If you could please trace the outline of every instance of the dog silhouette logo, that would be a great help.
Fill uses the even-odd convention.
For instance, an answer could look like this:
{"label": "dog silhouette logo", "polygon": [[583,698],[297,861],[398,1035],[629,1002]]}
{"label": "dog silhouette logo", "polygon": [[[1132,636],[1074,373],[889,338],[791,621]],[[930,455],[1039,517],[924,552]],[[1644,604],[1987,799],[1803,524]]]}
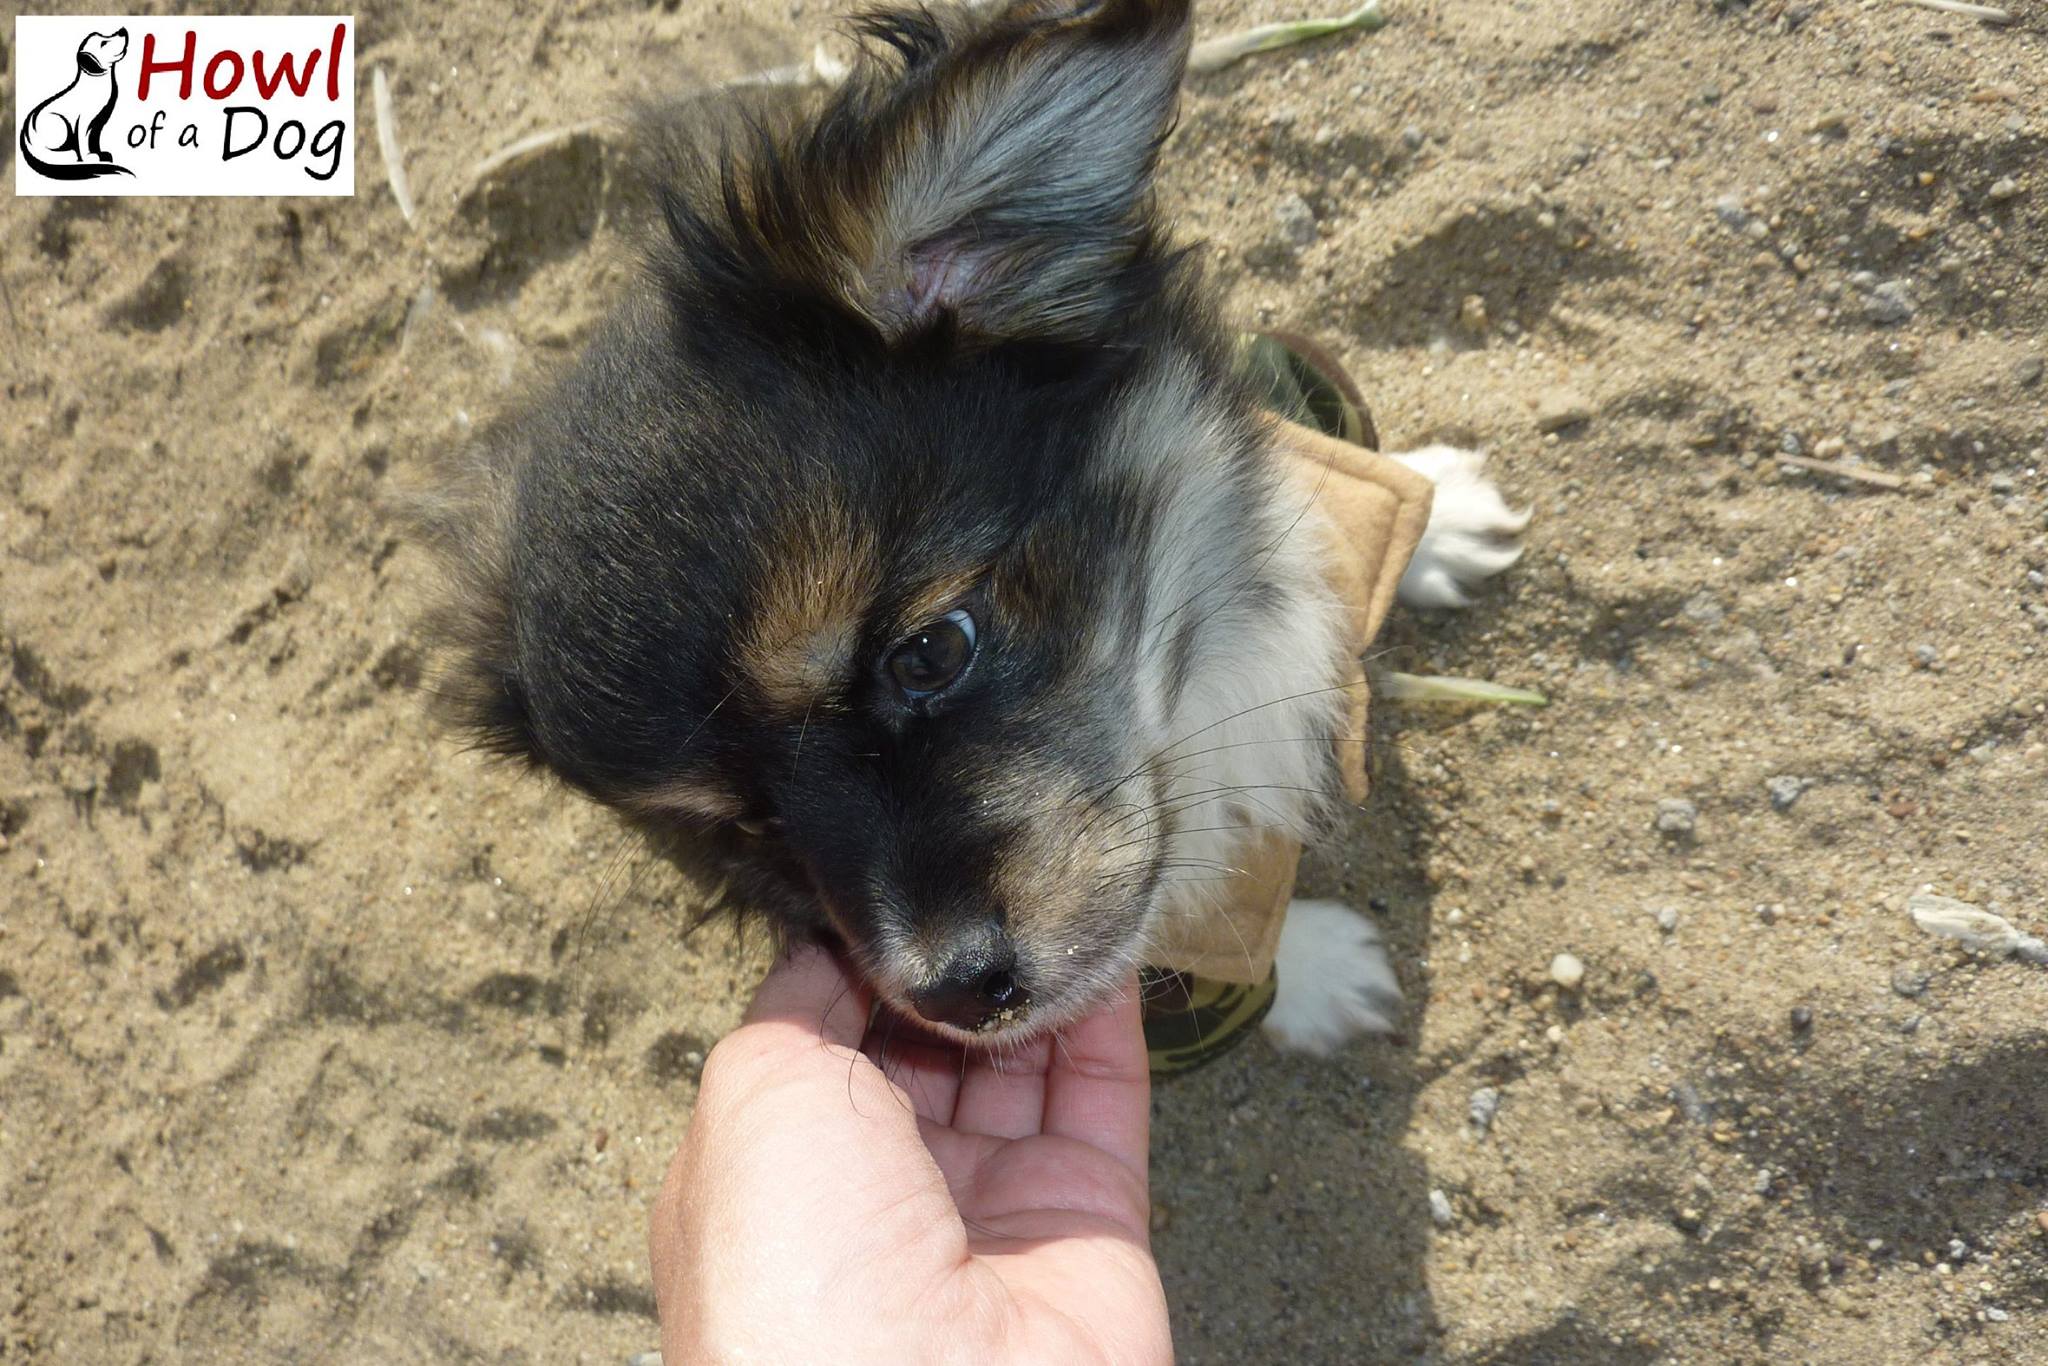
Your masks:
{"label": "dog silhouette logo", "polygon": [[77,46],[76,71],[71,83],[35,107],[21,126],[19,141],[23,161],[42,176],[57,180],[86,180],[115,175],[133,175],[102,148],[102,134],[113,113],[119,94],[114,68],[128,52],[128,34],[125,26],[109,34],[91,33]]}

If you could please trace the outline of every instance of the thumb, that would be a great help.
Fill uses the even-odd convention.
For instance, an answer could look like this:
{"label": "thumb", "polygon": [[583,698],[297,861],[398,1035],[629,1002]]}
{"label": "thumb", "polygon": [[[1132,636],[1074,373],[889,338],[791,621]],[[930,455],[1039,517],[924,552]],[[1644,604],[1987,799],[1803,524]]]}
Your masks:
{"label": "thumb", "polygon": [[870,994],[832,951],[814,943],[802,943],[780,954],[759,987],[743,1018],[739,1032],[762,1030],[781,1038],[829,1043],[857,1049],[866,1028],[870,1010]]}

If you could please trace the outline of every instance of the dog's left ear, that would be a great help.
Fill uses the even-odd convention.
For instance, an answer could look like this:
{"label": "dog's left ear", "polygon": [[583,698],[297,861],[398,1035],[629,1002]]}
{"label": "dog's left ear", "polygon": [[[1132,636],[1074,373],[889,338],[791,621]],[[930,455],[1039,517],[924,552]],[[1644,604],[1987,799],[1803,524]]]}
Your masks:
{"label": "dog's left ear", "polygon": [[[880,13],[856,22],[872,49],[893,49],[894,60],[870,53],[814,121],[736,176],[728,164],[721,196],[740,254],[784,279],[836,297],[894,340],[946,320],[963,332],[994,338],[1081,340],[1099,336],[1130,303],[1156,263],[1150,189],[1156,158],[1177,106],[1191,29],[1188,0],[1012,0],[991,16],[945,19],[925,10]],[[669,218],[687,247],[704,245],[670,205]]]}

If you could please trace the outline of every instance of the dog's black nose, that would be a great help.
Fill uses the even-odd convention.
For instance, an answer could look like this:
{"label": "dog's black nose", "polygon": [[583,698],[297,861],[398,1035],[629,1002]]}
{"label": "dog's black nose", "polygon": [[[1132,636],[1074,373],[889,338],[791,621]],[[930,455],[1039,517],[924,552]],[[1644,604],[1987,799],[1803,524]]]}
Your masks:
{"label": "dog's black nose", "polygon": [[917,1013],[928,1021],[970,1031],[980,1031],[998,1018],[1028,1005],[1028,993],[1019,978],[1015,951],[1004,941],[957,954],[941,973],[911,994]]}

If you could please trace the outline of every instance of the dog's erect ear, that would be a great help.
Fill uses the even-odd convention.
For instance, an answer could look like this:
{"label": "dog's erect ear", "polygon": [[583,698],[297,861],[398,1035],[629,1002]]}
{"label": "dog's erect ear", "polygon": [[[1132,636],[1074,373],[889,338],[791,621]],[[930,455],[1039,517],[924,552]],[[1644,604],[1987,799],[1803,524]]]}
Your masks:
{"label": "dog's erect ear", "polygon": [[[814,120],[724,167],[719,188],[730,250],[852,307],[893,339],[946,319],[967,332],[999,338],[1084,339],[1095,335],[1124,308],[1154,254],[1150,186],[1158,150],[1174,116],[1191,32],[1188,0],[1013,0],[990,15],[938,17],[926,10],[876,13],[854,23],[871,50]],[[679,222],[674,202],[665,206],[686,247],[701,247],[703,221]]]}

